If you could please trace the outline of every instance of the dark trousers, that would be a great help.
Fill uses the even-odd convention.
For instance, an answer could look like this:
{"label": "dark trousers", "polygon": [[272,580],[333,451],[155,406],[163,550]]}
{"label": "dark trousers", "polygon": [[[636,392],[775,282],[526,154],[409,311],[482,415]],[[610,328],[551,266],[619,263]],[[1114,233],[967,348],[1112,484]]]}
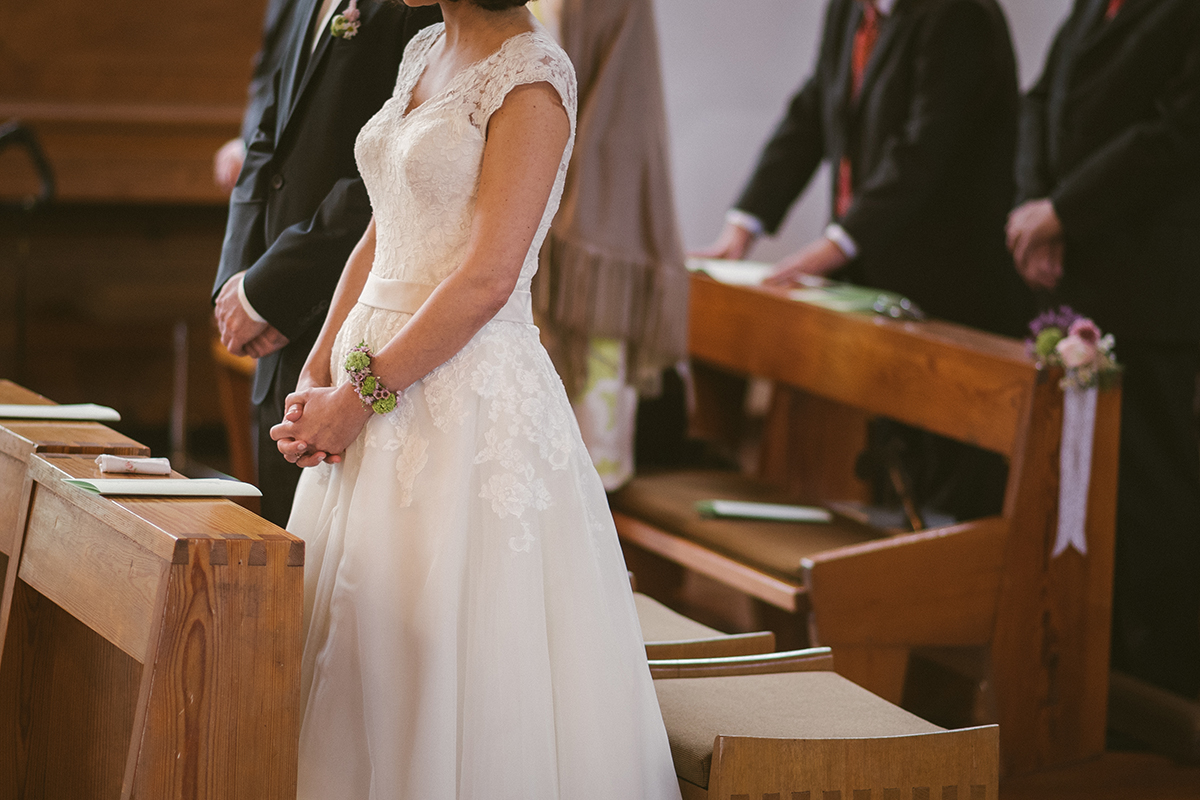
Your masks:
{"label": "dark trousers", "polygon": [[270,428],[282,421],[285,397],[294,389],[294,382],[287,388],[279,388],[285,383],[276,377],[264,401],[256,407],[258,460],[258,484],[262,494],[260,512],[263,517],[281,527],[285,526],[289,517],[296,488],[302,469],[285,460],[270,437]]}
{"label": "dark trousers", "polygon": [[1162,344],[1126,341],[1117,341],[1116,354],[1125,368],[1123,377],[1113,618],[1112,659],[1114,667],[1162,688],[1194,699],[1200,691],[1200,456],[1195,405],[1197,373],[1200,368],[1200,348],[1196,343]]}

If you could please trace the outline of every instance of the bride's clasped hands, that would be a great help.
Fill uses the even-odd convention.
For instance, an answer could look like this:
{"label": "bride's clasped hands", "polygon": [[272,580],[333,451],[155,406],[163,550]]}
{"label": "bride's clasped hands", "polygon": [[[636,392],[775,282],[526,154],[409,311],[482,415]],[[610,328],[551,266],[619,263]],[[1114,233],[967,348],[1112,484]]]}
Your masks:
{"label": "bride's clasped hands", "polygon": [[302,467],[312,467],[322,462],[337,463],[341,461],[341,455],[358,436],[374,412],[364,404],[351,383],[346,382],[336,387],[314,383],[291,394],[286,399],[284,421],[272,428],[271,434],[284,458]]}

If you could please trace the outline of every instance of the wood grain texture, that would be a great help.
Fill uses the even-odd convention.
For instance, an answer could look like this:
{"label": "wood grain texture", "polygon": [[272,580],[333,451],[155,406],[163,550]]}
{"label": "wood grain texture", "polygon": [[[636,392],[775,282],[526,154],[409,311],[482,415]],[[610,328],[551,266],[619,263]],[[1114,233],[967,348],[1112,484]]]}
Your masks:
{"label": "wood grain texture", "polygon": [[[1088,556],[1071,551],[1050,559],[1058,515],[1058,465],[1062,418],[1061,372],[1039,372],[1018,342],[943,323],[902,323],[804,306],[771,289],[732,287],[695,276],[691,303],[691,354],[738,373],[760,375],[799,389],[789,400],[794,416],[776,406],[772,416],[788,441],[819,441],[810,430],[800,437],[793,430],[807,421],[801,411],[832,420],[821,404],[845,404],[1004,454],[1010,461],[1002,516],[815,553],[805,564],[803,585],[790,586],[751,564],[712,551],[678,531],[662,530],[619,512],[615,516],[622,541],[786,610],[809,606],[810,643],[833,646],[840,671],[887,698],[900,699],[908,652],[917,647],[980,647],[990,652],[1006,774],[1019,774],[1094,757],[1103,750],[1108,673],[1120,391],[1102,392],[1098,406],[1087,523]],[[767,456],[765,471],[792,477],[798,465],[785,448]],[[814,468],[807,468],[805,480],[836,493]],[[847,460],[832,447],[837,464]]]}
{"label": "wood grain texture", "polygon": [[1011,498],[1013,535],[1008,539],[992,647],[1000,725],[1027,734],[1005,742],[1004,774],[1020,774],[1096,756],[1103,750],[1107,693],[1120,407],[1119,388],[1102,393],[1098,401],[1086,530],[1088,556],[1070,550],[1051,559],[1057,521],[1059,443],[1061,435],[1062,401],[1055,374],[1038,386],[1028,435],[1012,466],[1021,484]]}
{"label": "wood grain texture", "polygon": [[998,730],[993,726],[883,738],[783,740],[723,735],[716,738],[708,796],[709,800],[774,797],[791,798],[807,796],[812,800],[829,800],[837,796],[846,800],[863,797],[862,792],[870,791],[870,797],[885,800],[909,800],[913,798],[977,800],[995,800],[998,796]]}
{"label": "wood grain texture", "polygon": [[732,287],[695,275],[691,282],[690,355],[739,372],[770,378],[869,413],[888,416],[903,422],[1003,454],[1012,453],[1035,370],[1019,342],[946,323],[905,323],[874,316],[839,313],[790,300],[783,291],[761,288]]}
{"label": "wood grain texture", "polygon": [[33,405],[54,405],[53,401],[8,379],[0,378],[0,404]]}
{"label": "wood grain texture", "polygon": [[[35,129],[57,174],[59,201],[221,202],[223,198],[212,182],[211,158],[222,142],[238,133],[252,61],[260,39],[263,2],[237,4],[229,0],[200,0],[183,5],[124,0],[103,4],[64,0],[49,0],[34,7],[13,6],[0,33],[0,47],[6,68],[0,74],[0,119],[20,118]],[[0,195],[13,195],[29,190],[17,169],[0,169]],[[27,35],[44,26],[47,19],[55,20],[53,37]]]}
{"label": "wood grain texture", "polygon": [[18,798],[119,798],[125,754],[132,732],[138,685],[143,672],[141,665],[23,582],[18,582],[13,612],[0,665],[0,797]]}
{"label": "wood grain texture", "polygon": [[[19,786],[32,798],[194,798],[206,800],[293,800],[295,792],[299,720],[299,673],[303,580],[303,543],[228,501],[186,498],[105,498],[61,484],[64,476],[85,474],[96,467],[87,455],[34,455],[27,474],[32,490],[18,601],[0,658],[0,710],[17,710],[0,718],[0,787]],[[65,771],[54,767],[84,745],[91,748]],[[49,608],[59,617],[45,622]]]}
{"label": "wood grain texture", "polygon": [[804,588],[799,582],[789,582],[763,572],[687,539],[658,529],[624,513],[613,511],[614,522],[621,539],[696,572],[716,579],[748,594],[785,610],[795,612],[804,608],[803,600]]}
{"label": "wood grain texture", "polygon": [[823,644],[867,643],[881,645],[965,646],[987,644],[993,631],[1004,552],[1009,532],[1009,524],[998,516],[951,527],[906,534],[823,553],[804,562],[805,583],[812,606],[810,635]]}
{"label": "wood grain texture", "polygon": [[77,507],[48,487],[39,486],[31,504],[18,576],[23,581],[139,662],[145,663],[149,654],[151,627],[161,582],[165,580],[164,559],[125,536],[112,536],[113,526]]}

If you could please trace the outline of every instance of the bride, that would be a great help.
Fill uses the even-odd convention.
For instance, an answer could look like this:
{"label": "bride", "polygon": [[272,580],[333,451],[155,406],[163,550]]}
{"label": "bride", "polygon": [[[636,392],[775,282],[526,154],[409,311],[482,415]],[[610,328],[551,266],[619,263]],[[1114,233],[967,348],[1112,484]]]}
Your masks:
{"label": "bride", "polygon": [[307,542],[299,798],[385,800],[594,800],[679,798],[678,786],[645,657],[627,576],[603,490],[580,437],[568,401],[533,326],[529,289],[541,245],[559,202],[575,131],[575,81],[571,63],[519,0],[441,0],[444,24],[424,29],[406,49],[393,96],[357,137],[356,154],[375,216],[346,265],[321,333],[282,423],[271,431],[285,457],[306,467],[287,528]]}

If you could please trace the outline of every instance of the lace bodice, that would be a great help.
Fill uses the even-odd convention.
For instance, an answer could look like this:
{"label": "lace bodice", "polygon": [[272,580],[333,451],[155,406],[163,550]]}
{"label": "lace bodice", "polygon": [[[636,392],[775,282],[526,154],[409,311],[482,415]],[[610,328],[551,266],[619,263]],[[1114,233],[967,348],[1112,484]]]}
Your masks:
{"label": "lace bodice", "polygon": [[425,29],[408,44],[393,95],[359,133],[354,150],[374,210],[376,226],[376,254],[372,271],[381,277],[436,285],[458,266],[469,237],[488,122],[511,89],[523,84],[546,81],[557,91],[570,118],[571,133],[547,207],[523,265],[515,290],[528,292],[537,264],[537,255],[559,204],[575,134],[576,90],[574,71],[567,57],[548,35],[539,30],[510,37],[494,54],[461,70],[443,90],[407,114],[414,86],[424,71],[430,49],[444,33],[442,23]]}

